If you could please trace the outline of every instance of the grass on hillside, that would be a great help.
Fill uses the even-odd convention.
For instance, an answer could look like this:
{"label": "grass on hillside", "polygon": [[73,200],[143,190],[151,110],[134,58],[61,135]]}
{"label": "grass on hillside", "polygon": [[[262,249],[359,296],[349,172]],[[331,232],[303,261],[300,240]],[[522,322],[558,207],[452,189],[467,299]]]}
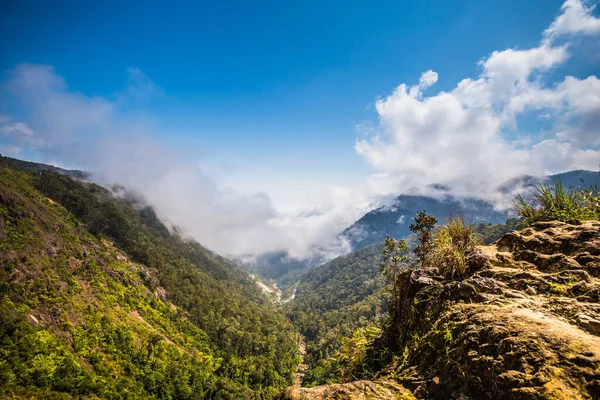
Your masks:
{"label": "grass on hillside", "polygon": [[531,200],[519,195],[514,204],[517,211],[527,226],[539,221],[547,221],[556,220],[566,222],[572,220],[581,220],[600,219],[600,191],[596,185],[580,189],[576,189],[572,187],[565,188],[559,180],[553,183],[541,183],[535,187]]}

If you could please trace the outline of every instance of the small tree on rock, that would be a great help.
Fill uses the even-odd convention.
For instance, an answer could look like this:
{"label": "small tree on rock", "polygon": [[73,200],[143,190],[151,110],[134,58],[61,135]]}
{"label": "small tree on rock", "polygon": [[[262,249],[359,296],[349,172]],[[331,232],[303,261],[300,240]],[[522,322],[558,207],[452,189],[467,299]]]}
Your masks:
{"label": "small tree on rock", "polygon": [[418,213],[414,218],[415,223],[410,225],[409,229],[413,232],[418,234],[419,245],[413,250],[421,264],[423,267],[433,246],[433,230],[438,219],[434,216],[427,215],[424,210]]}
{"label": "small tree on rock", "polygon": [[402,271],[408,260],[407,254],[408,246],[404,240],[395,240],[387,234],[383,251],[383,259],[380,268],[383,275],[391,284],[392,292],[392,299],[389,309],[393,319],[394,316],[394,312],[400,293],[400,289],[398,283],[398,279]]}

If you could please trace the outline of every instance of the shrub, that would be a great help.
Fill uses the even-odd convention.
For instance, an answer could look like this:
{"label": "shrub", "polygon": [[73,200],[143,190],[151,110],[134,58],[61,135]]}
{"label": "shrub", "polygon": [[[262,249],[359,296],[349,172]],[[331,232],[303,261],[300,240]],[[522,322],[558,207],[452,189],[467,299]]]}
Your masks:
{"label": "shrub", "polygon": [[428,259],[429,264],[437,267],[442,275],[453,278],[457,275],[464,276],[468,270],[467,257],[475,248],[478,244],[471,225],[466,224],[462,217],[452,217],[434,234],[432,247]]}
{"label": "shrub", "polygon": [[432,233],[437,222],[437,218],[434,216],[427,215],[424,210],[418,213],[414,218],[415,223],[409,226],[410,230],[418,235],[419,245],[415,247],[413,251],[417,256],[418,260],[421,262],[421,266],[425,265],[429,253],[433,245],[432,240]]}
{"label": "shrub", "polygon": [[541,183],[535,187],[533,194],[531,199],[527,199],[519,195],[514,203],[514,205],[518,213],[528,226],[539,221],[549,221],[554,220],[566,222],[572,220],[600,219],[600,192],[597,186],[580,189],[574,189],[573,187],[565,188],[559,180],[553,183]]}
{"label": "shrub", "polygon": [[352,338],[341,338],[342,343],[337,357],[339,378],[343,382],[349,382],[374,375],[370,370],[367,365],[367,352],[369,348],[373,343],[382,333],[382,329],[374,324],[370,324],[353,332]]}

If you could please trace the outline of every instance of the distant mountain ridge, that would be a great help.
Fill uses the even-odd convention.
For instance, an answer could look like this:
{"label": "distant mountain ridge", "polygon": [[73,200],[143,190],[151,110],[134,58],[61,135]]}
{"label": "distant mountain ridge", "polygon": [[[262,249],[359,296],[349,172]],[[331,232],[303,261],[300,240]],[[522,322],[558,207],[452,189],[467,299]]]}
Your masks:
{"label": "distant mountain ridge", "polygon": [[47,164],[26,161],[0,155],[0,165],[6,165],[27,172],[37,174],[41,173],[43,171],[49,171],[64,175],[74,179],[79,179],[84,180],[89,178],[90,174],[84,171],[73,169],[66,169]]}
{"label": "distant mountain ridge", "polygon": [[[505,222],[509,216],[509,210],[500,211],[495,209],[492,203],[474,198],[460,198],[449,195],[444,195],[439,198],[401,194],[392,205],[378,208],[367,213],[348,228],[342,233],[350,242],[354,250],[382,241],[388,235],[398,238],[403,238],[410,234],[409,227],[415,214],[424,209],[428,214],[436,216],[440,221],[452,215],[460,214],[472,224],[487,223],[500,224]],[[555,181],[560,180],[565,187],[579,187],[591,185],[600,185],[600,173],[592,171],[580,170],[575,170],[545,177],[541,179],[530,176],[524,176],[510,181],[498,187],[501,192],[510,192],[517,186],[532,186],[541,181]]]}
{"label": "distant mountain ridge", "polygon": [[[408,228],[417,212],[423,210],[435,216],[442,222],[447,216],[459,214],[473,224],[504,224],[510,216],[508,210],[500,211],[494,209],[492,203],[473,198],[458,198],[449,194],[450,188],[440,184],[430,185],[442,194],[437,198],[429,196],[405,194],[399,195],[391,206],[380,207],[367,213],[340,234],[344,238],[349,242],[353,251],[384,241],[387,234],[397,238],[406,238],[410,233]],[[251,263],[241,263],[246,269],[268,280],[273,280],[284,291],[293,286],[303,273],[330,260],[316,258],[304,260],[295,260],[288,258],[287,253],[283,251],[263,254],[259,256]],[[584,185],[600,185],[600,173],[586,170],[575,170],[546,177],[545,180],[561,180],[564,186],[580,187]],[[512,179],[497,187],[500,193],[513,193],[515,188],[532,186],[544,180],[530,175],[526,175]]]}

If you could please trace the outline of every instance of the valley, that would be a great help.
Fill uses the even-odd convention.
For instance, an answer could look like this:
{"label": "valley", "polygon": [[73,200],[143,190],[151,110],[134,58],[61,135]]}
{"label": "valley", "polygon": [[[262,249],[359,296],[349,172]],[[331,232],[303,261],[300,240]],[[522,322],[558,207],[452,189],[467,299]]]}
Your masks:
{"label": "valley", "polygon": [[[510,219],[504,225],[487,222],[471,226],[480,246],[470,273],[463,281],[441,276],[432,268],[413,268],[417,261],[411,253],[403,262],[400,282],[403,299],[397,304],[380,269],[384,243],[356,242],[357,250],[319,265],[294,268],[277,279],[261,277],[166,228],[150,208],[134,196],[122,195],[83,180],[83,175],[3,157],[0,166],[1,244],[2,273],[1,394],[15,398],[67,398],[74,396],[161,398],[262,399],[325,399],[343,395],[353,399],[368,391],[376,398],[453,398],[457,392],[469,398],[495,398],[517,392],[566,398],[577,392],[593,394],[600,390],[591,383],[600,359],[597,324],[597,254],[600,249],[600,223],[537,223],[525,229],[522,220]],[[517,336],[512,346],[522,346],[521,355],[535,352],[530,337],[537,337],[549,353],[541,360],[528,359],[526,368],[510,363],[506,347],[493,347],[497,341],[506,341],[510,332]],[[371,212],[356,223],[378,226],[369,240],[374,240],[391,225],[373,221],[391,221],[407,209]],[[459,382],[452,377],[472,370],[475,364],[499,370],[490,376],[468,375]],[[566,350],[557,337],[561,336],[582,352],[584,360]],[[420,245],[417,235],[405,236],[410,250]],[[484,353],[474,353],[465,340],[474,340]],[[537,329],[526,334],[519,321]],[[560,177],[581,177],[581,170]],[[598,177],[592,172],[583,174],[589,181]],[[390,307],[403,307],[395,315]],[[431,198],[427,204],[442,204]]]}
{"label": "valley", "polygon": [[28,1],[0,1],[0,400],[600,400],[600,0],[320,1]]}

